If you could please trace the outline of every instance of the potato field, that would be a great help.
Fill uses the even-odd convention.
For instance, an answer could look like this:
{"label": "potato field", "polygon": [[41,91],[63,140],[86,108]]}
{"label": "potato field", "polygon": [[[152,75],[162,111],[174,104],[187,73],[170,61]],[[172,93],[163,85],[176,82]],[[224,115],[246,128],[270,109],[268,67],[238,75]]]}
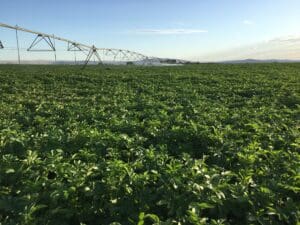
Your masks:
{"label": "potato field", "polygon": [[44,66],[20,65],[0,65],[0,225],[33,225],[152,225],[203,225],[208,224],[299,225],[300,211],[300,64],[274,64],[204,64],[167,67],[111,66],[89,66],[83,71],[79,66],[53,65]]}

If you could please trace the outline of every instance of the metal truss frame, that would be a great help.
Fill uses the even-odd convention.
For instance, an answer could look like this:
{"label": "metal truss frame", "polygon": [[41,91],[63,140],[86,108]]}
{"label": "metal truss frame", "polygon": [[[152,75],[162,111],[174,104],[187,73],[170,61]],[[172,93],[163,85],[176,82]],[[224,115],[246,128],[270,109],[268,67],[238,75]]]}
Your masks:
{"label": "metal truss frame", "polygon": [[68,42],[67,51],[86,51],[88,50],[84,48],[77,43],[72,42]]}
{"label": "metal truss frame", "polygon": [[[28,51],[56,51],[55,45],[54,43],[49,36],[41,35],[43,34],[38,34],[30,46],[27,50]],[[36,47],[42,40],[45,41],[50,48],[51,49],[37,49],[33,48]]]}
{"label": "metal truss frame", "polygon": [[77,43],[73,42],[68,42],[67,49],[67,51],[73,52],[74,54],[74,63],[76,66],[77,62],[77,57],[76,52],[82,52],[88,56],[88,52],[87,54],[86,51],[90,51],[89,50],[81,46]]}

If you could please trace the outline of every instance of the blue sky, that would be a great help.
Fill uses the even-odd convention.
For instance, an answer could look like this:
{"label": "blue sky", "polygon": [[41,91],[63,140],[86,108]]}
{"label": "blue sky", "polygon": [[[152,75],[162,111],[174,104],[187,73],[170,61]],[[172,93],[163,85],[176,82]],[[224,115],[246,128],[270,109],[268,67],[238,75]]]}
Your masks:
{"label": "blue sky", "polygon": [[[42,1],[34,0],[1,0],[0,22],[24,27],[39,31],[53,34],[88,44],[94,44],[98,47],[110,47],[134,50],[151,56],[168,57],[196,60],[220,60],[230,58],[241,58],[245,57],[260,58],[296,58],[300,56],[291,45],[290,40],[298,40],[292,43],[300,44],[300,14],[300,0],[294,0],[153,0],[60,0]],[[15,45],[11,32],[0,28],[0,40],[10,46]],[[289,48],[293,49],[293,53],[288,52],[282,53],[288,40]],[[244,56],[238,53],[242,50],[246,52]],[[272,49],[278,49],[273,54]],[[29,36],[24,39],[29,41]],[[259,54],[254,52],[259,49]],[[267,53],[262,53],[265,48]]]}

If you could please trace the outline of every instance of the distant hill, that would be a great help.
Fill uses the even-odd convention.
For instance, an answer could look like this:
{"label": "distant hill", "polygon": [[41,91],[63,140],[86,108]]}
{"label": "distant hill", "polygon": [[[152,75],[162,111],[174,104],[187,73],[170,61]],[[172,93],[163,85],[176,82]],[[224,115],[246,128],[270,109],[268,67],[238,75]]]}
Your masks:
{"label": "distant hill", "polygon": [[[248,64],[255,63],[295,63],[300,62],[300,60],[276,59],[261,60],[255,59],[232,60],[224,61],[209,62],[204,62],[190,61],[177,59],[163,58],[158,58],[152,62],[155,65],[168,65],[189,64],[211,63],[232,64],[237,64],[250,63]],[[68,60],[61,60],[54,62],[55,61],[41,60],[22,60],[21,63],[24,64],[31,65],[29,64],[46,65],[53,65],[51,64],[60,65],[75,65],[74,61]],[[127,63],[126,62],[118,61],[104,61],[105,64],[123,65]],[[18,62],[19,61],[13,60],[0,60],[0,64],[17,64]],[[85,61],[77,61],[76,64],[80,65],[85,63],[83,62]],[[98,62],[94,62],[92,61],[88,63],[92,65],[98,64]],[[137,64],[141,64],[144,62],[142,61],[138,61],[134,63]]]}
{"label": "distant hill", "polygon": [[234,64],[251,63],[289,63],[300,62],[300,60],[296,60],[280,59],[269,59],[265,60],[251,59],[245,59],[243,60],[233,60],[218,62],[221,63],[230,64]]}

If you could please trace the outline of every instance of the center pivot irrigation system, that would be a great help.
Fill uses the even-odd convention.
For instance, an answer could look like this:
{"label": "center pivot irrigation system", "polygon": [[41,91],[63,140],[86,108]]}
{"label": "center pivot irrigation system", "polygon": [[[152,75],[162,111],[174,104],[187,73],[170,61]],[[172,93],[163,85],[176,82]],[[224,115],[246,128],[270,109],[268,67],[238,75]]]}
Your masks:
{"label": "center pivot irrigation system", "polygon": [[[150,65],[154,63],[159,63],[160,59],[158,58],[145,56],[145,55],[132,51],[120,49],[108,48],[98,48],[92,44],[92,46],[84,44],[56,36],[31,30],[17,26],[13,26],[2,23],[0,23],[0,27],[11,29],[15,30],[17,47],[18,55],[18,63],[21,64],[20,49],[18,31],[20,31],[32,34],[36,36],[31,45],[27,49],[27,51],[52,52],[54,52],[55,62],[57,61],[56,52],[57,50],[55,44],[55,40],[61,41],[67,43],[67,51],[82,52],[87,57],[83,63],[84,67],[91,61],[92,57],[96,58],[99,65],[104,63],[102,59],[105,56],[110,58],[112,62],[124,62],[134,64]],[[37,46],[40,42],[44,42],[47,46],[48,49],[38,49]],[[0,41],[0,49],[5,49],[4,43]],[[76,63],[76,56],[75,58],[75,65]]]}

